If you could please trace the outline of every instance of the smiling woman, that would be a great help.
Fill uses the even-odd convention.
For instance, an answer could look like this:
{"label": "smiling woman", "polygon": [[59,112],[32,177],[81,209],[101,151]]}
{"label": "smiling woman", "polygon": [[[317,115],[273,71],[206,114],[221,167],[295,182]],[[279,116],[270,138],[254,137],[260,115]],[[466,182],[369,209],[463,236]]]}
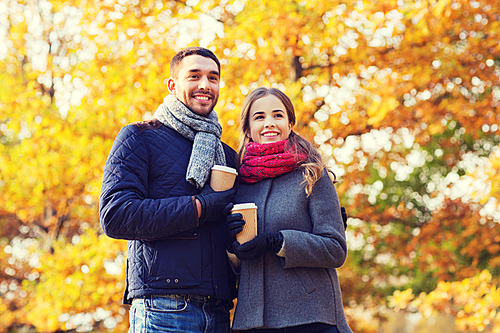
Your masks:
{"label": "smiling woman", "polygon": [[241,213],[229,214],[227,218],[229,251],[242,261],[237,303],[234,316],[233,329],[261,333],[282,332],[284,327],[289,332],[345,333],[352,332],[345,318],[336,268],[342,266],[346,258],[347,248],[342,212],[334,185],[318,151],[306,140],[291,130],[296,120],[293,104],[286,94],[275,88],[260,87],[251,92],[246,98],[241,113],[241,130],[244,136],[240,146],[240,185],[233,203],[255,203],[257,207],[257,236],[240,244],[236,235],[242,230],[245,222]]}
{"label": "smiling woman", "polygon": [[292,128],[293,124],[289,119],[284,104],[275,95],[268,95],[255,101],[250,109],[249,124],[250,122],[250,136],[253,141],[259,143],[266,143],[284,140],[288,138]]}

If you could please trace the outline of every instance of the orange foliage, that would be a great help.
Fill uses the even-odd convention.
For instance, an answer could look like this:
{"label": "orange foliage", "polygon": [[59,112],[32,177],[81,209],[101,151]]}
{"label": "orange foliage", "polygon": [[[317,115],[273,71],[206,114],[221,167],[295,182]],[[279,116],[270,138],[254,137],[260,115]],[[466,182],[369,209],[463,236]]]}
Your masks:
{"label": "orange foliage", "polygon": [[[244,96],[260,85],[282,88],[292,99],[297,111],[296,132],[315,142],[340,180],[337,189],[350,218],[347,230],[350,250],[347,263],[339,270],[346,311],[357,332],[373,332],[384,319],[383,305],[392,300],[388,296],[427,293],[453,283],[477,283],[467,279],[487,269],[492,277],[486,283],[494,290],[500,274],[499,186],[500,60],[500,5],[493,1],[351,1],[329,0],[297,1],[246,0],[182,1],[69,1],[10,1],[8,12],[1,12],[0,67],[0,93],[0,271],[0,331],[24,327],[48,332],[68,329],[126,331],[126,308],[121,307],[125,244],[100,235],[97,208],[104,163],[118,130],[130,122],[150,118],[166,94],[170,58],[182,47],[195,44],[211,48],[221,60],[223,85],[217,109],[224,130],[223,141],[237,148],[239,113]],[[421,304],[434,304],[437,310],[441,300],[427,297]],[[114,275],[107,271],[118,264],[123,270]],[[466,324],[471,332],[479,331],[481,326]],[[464,316],[456,312],[456,324]]]}

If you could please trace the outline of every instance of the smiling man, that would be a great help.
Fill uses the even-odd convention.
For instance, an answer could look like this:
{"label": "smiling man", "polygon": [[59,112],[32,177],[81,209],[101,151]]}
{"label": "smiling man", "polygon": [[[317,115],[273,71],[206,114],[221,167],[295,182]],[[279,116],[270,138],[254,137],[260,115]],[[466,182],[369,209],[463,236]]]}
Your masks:
{"label": "smiling man", "polygon": [[186,106],[195,113],[202,116],[208,116],[215,106],[218,100],[219,94],[220,68],[218,64],[211,58],[207,58],[200,55],[192,55],[179,60],[174,57],[171,67],[171,73],[172,77],[168,80],[168,87],[170,92],[174,95]]}
{"label": "smiling man", "polygon": [[134,123],[124,127],[116,138],[106,163],[100,201],[100,219],[103,230],[109,237],[128,240],[127,282],[123,303],[132,305],[129,312],[131,332],[229,332],[229,314],[235,294],[235,278],[229,266],[225,246],[226,228],[222,211],[235,195],[235,189],[216,193],[209,186],[210,170],[214,164],[236,167],[236,152],[220,140],[221,128],[214,108],[218,100],[220,81],[220,62],[211,51],[197,46],[180,51],[171,61],[171,77],[167,82],[170,93],[156,111],[152,120]]}

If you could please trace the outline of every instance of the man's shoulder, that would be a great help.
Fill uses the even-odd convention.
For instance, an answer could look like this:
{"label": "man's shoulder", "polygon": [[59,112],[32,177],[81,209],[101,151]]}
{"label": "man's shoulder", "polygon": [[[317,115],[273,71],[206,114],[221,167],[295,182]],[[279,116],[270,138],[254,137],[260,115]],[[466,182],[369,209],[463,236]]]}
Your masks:
{"label": "man's shoulder", "polygon": [[231,147],[225,143],[221,141],[224,151],[226,158],[226,162],[228,166],[235,168],[237,164],[237,152]]}
{"label": "man's shoulder", "polygon": [[163,124],[157,119],[151,119],[149,120],[133,122],[123,127],[117,137],[117,140],[123,142],[142,142],[148,144],[153,143],[161,146],[165,144],[165,142],[178,144],[179,140],[182,141],[186,140],[179,133]]}
{"label": "man's shoulder", "polygon": [[129,130],[128,131],[133,133],[137,135],[140,135],[148,133],[152,134],[158,140],[158,135],[161,131],[161,137],[173,138],[171,136],[178,137],[182,137],[182,135],[173,129],[168,126],[166,126],[157,119],[153,118],[148,120],[143,121],[139,121],[131,123],[124,128]]}
{"label": "man's shoulder", "polygon": [[222,144],[225,151],[226,152],[230,153],[234,155],[236,155],[237,154],[235,150],[232,147],[225,143],[221,141]]}
{"label": "man's shoulder", "polygon": [[143,121],[134,122],[129,125],[134,127],[141,133],[147,130],[156,129],[162,128],[163,124],[157,119],[154,119],[154,118],[149,120]]}

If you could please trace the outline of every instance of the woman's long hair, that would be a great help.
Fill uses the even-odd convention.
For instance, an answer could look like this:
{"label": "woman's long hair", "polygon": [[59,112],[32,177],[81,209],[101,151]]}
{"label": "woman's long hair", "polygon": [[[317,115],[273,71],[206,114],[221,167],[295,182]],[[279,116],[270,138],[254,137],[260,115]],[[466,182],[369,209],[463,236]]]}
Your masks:
{"label": "woman's long hair", "polygon": [[[305,190],[308,196],[310,195],[315,184],[322,175],[324,168],[334,176],[332,180],[334,183],[336,178],[334,173],[326,167],[320,154],[316,148],[310,143],[292,130],[288,138],[286,148],[288,150],[294,151],[298,154],[303,153],[307,156],[307,160],[299,166],[303,169],[304,183],[306,183]],[[240,142],[238,154],[239,158],[238,160],[240,164],[246,151],[245,147],[251,141],[249,112],[252,106],[255,101],[268,95],[274,95],[282,102],[286,110],[289,122],[293,126],[296,120],[295,111],[292,103],[288,96],[278,89],[274,88],[259,87],[251,92],[246,98],[243,104],[242,111],[240,117]]]}

